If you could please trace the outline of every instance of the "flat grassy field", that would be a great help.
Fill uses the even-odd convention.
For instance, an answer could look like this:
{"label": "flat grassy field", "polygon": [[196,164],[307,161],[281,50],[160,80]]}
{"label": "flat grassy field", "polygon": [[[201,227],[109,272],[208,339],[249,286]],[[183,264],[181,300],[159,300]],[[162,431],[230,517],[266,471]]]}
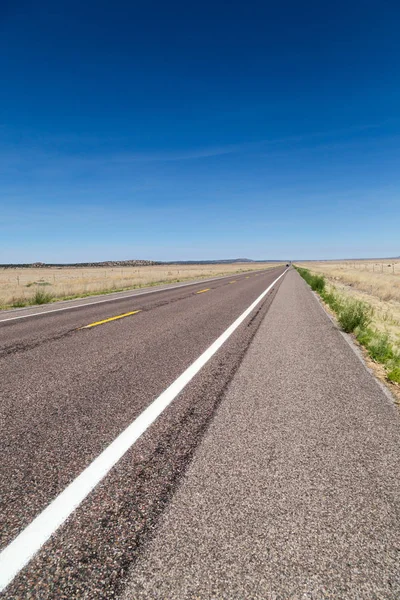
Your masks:
{"label": "flat grassy field", "polygon": [[380,331],[388,333],[396,347],[400,349],[400,259],[383,259],[381,260],[367,260],[325,261],[298,263],[298,266],[308,269],[313,273],[323,274],[329,283],[333,285],[340,293],[367,302],[373,309],[372,323]]}
{"label": "flat grassy field", "polygon": [[62,299],[82,297],[121,290],[132,289],[166,283],[179,282],[216,276],[270,268],[277,266],[280,263],[242,263],[226,264],[222,263],[205,265],[201,264],[181,265],[157,265],[133,267],[54,267],[32,268],[0,268],[0,308],[8,308],[40,303],[44,303]]}

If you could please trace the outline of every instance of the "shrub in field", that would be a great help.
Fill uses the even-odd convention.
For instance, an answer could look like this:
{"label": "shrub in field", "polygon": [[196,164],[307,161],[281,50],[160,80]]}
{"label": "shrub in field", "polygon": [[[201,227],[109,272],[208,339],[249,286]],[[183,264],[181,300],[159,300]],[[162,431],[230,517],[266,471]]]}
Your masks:
{"label": "shrub in field", "polygon": [[313,290],[321,294],[324,291],[325,287],[325,278],[321,275],[314,275],[311,282],[311,286]]}
{"label": "shrub in field", "polygon": [[53,294],[50,293],[42,289],[37,289],[35,292],[34,296],[30,299],[30,304],[43,304],[51,302],[53,298]]}
{"label": "shrub in field", "polygon": [[348,299],[342,302],[338,310],[337,317],[339,323],[345,332],[349,333],[354,331],[358,327],[361,329],[367,327],[371,320],[372,310],[366,303],[358,300]]}

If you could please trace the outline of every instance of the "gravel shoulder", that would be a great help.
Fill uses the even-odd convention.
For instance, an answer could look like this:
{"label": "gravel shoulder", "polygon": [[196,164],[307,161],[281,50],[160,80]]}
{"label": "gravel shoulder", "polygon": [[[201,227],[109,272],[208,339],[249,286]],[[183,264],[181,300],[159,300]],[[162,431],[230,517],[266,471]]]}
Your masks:
{"label": "gravel shoulder", "polygon": [[350,347],[296,272],[291,271],[286,276],[227,392],[176,493],[161,519],[152,540],[146,544],[130,572],[130,580],[120,600],[159,599],[323,599],[395,599],[400,597],[400,477],[400,417],[398,411]]}

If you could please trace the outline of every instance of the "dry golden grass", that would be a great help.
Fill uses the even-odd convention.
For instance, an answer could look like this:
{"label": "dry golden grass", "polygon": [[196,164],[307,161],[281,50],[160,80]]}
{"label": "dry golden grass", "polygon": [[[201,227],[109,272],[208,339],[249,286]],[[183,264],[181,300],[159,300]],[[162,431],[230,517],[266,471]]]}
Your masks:
{"label": "dry golden grass", "polygon": [[373,325],[380,331],[387,332],[395,345],[400,348],[400,259],[393,260],[388,259],[372,261],[368,260],[350,261],[320,261],[298,264],[314,273],[323,274],[331,284],[343,294],[363,300],[372,306],[374,310],[373,319]]}
{"label": "dry golden grass", "polygon": [[49,293],[56,299],[89,295],[109,291],[149,286],[164,282],[176,282],[263,269],[275,267],[278,263],[234,263],[236,264],[186,265],[158,265],[135,267],[82,267],[4,268],[0,269],[0,307],[4,308],[19,304],[31,302],[38,289]]}
{"label": "dry golden grass", "polygon": [[387,259],[376,261],[340,261],[336,262],[330,261],[309,262],[299,265],[318,273],[322,273],[332,280],[353,287],[379,299],[383,301],[387,301],[394,300],[400,303],[400,260],[391,260]]}

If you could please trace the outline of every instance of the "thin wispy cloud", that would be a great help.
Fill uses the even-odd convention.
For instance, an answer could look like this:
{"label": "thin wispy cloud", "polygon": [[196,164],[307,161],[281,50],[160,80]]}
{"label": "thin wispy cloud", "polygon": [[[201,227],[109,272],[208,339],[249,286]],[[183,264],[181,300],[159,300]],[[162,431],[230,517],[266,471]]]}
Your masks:
{"label": "thin wispy cloud", "polygon": [[[92,150],[92,146],[108,141],[114,145],[120,144],[126,146],[130,138],[108,138],[75,134],[55,136],[45,136],[34,142],[28,140],[17,148],[13,145],[10,150],[9,145],[4,142],[0,146],[4,151],[0,159],[2,164],[17,164],[24,159],[40,162],[51,159],[55,161],[68,157],[77,163],[106,160],[113,163],[156,162],[184,161],[215,157],[243,152],[261,151],[269,146],[306,142],[321,139],[337,137],[377,130],[394,122],[389,120],[377,123],[373,123],[344,128],[333,129],[282,137],[273,137],[251,142],[240,142],[232,144],[201,147],[184,148],[176,150],[152,151],[99,152],[98,148]],[[81,148],[79,154],[67,146],[70,142],[87,144],[86,150]],[[343,140],[343,144],[350,143],[354,140]]]}
{"label": "thin wispy cloud", "polygon": [[236,153],[244,150],[247,144],[234,144],[230,145],[192,149],[179,151],[161,152],[147,152],[119,154],[110,156],[112,161],[121,163],[126,162],[139,162],[137,161],[150,162],[179,161],[192,160]]}

